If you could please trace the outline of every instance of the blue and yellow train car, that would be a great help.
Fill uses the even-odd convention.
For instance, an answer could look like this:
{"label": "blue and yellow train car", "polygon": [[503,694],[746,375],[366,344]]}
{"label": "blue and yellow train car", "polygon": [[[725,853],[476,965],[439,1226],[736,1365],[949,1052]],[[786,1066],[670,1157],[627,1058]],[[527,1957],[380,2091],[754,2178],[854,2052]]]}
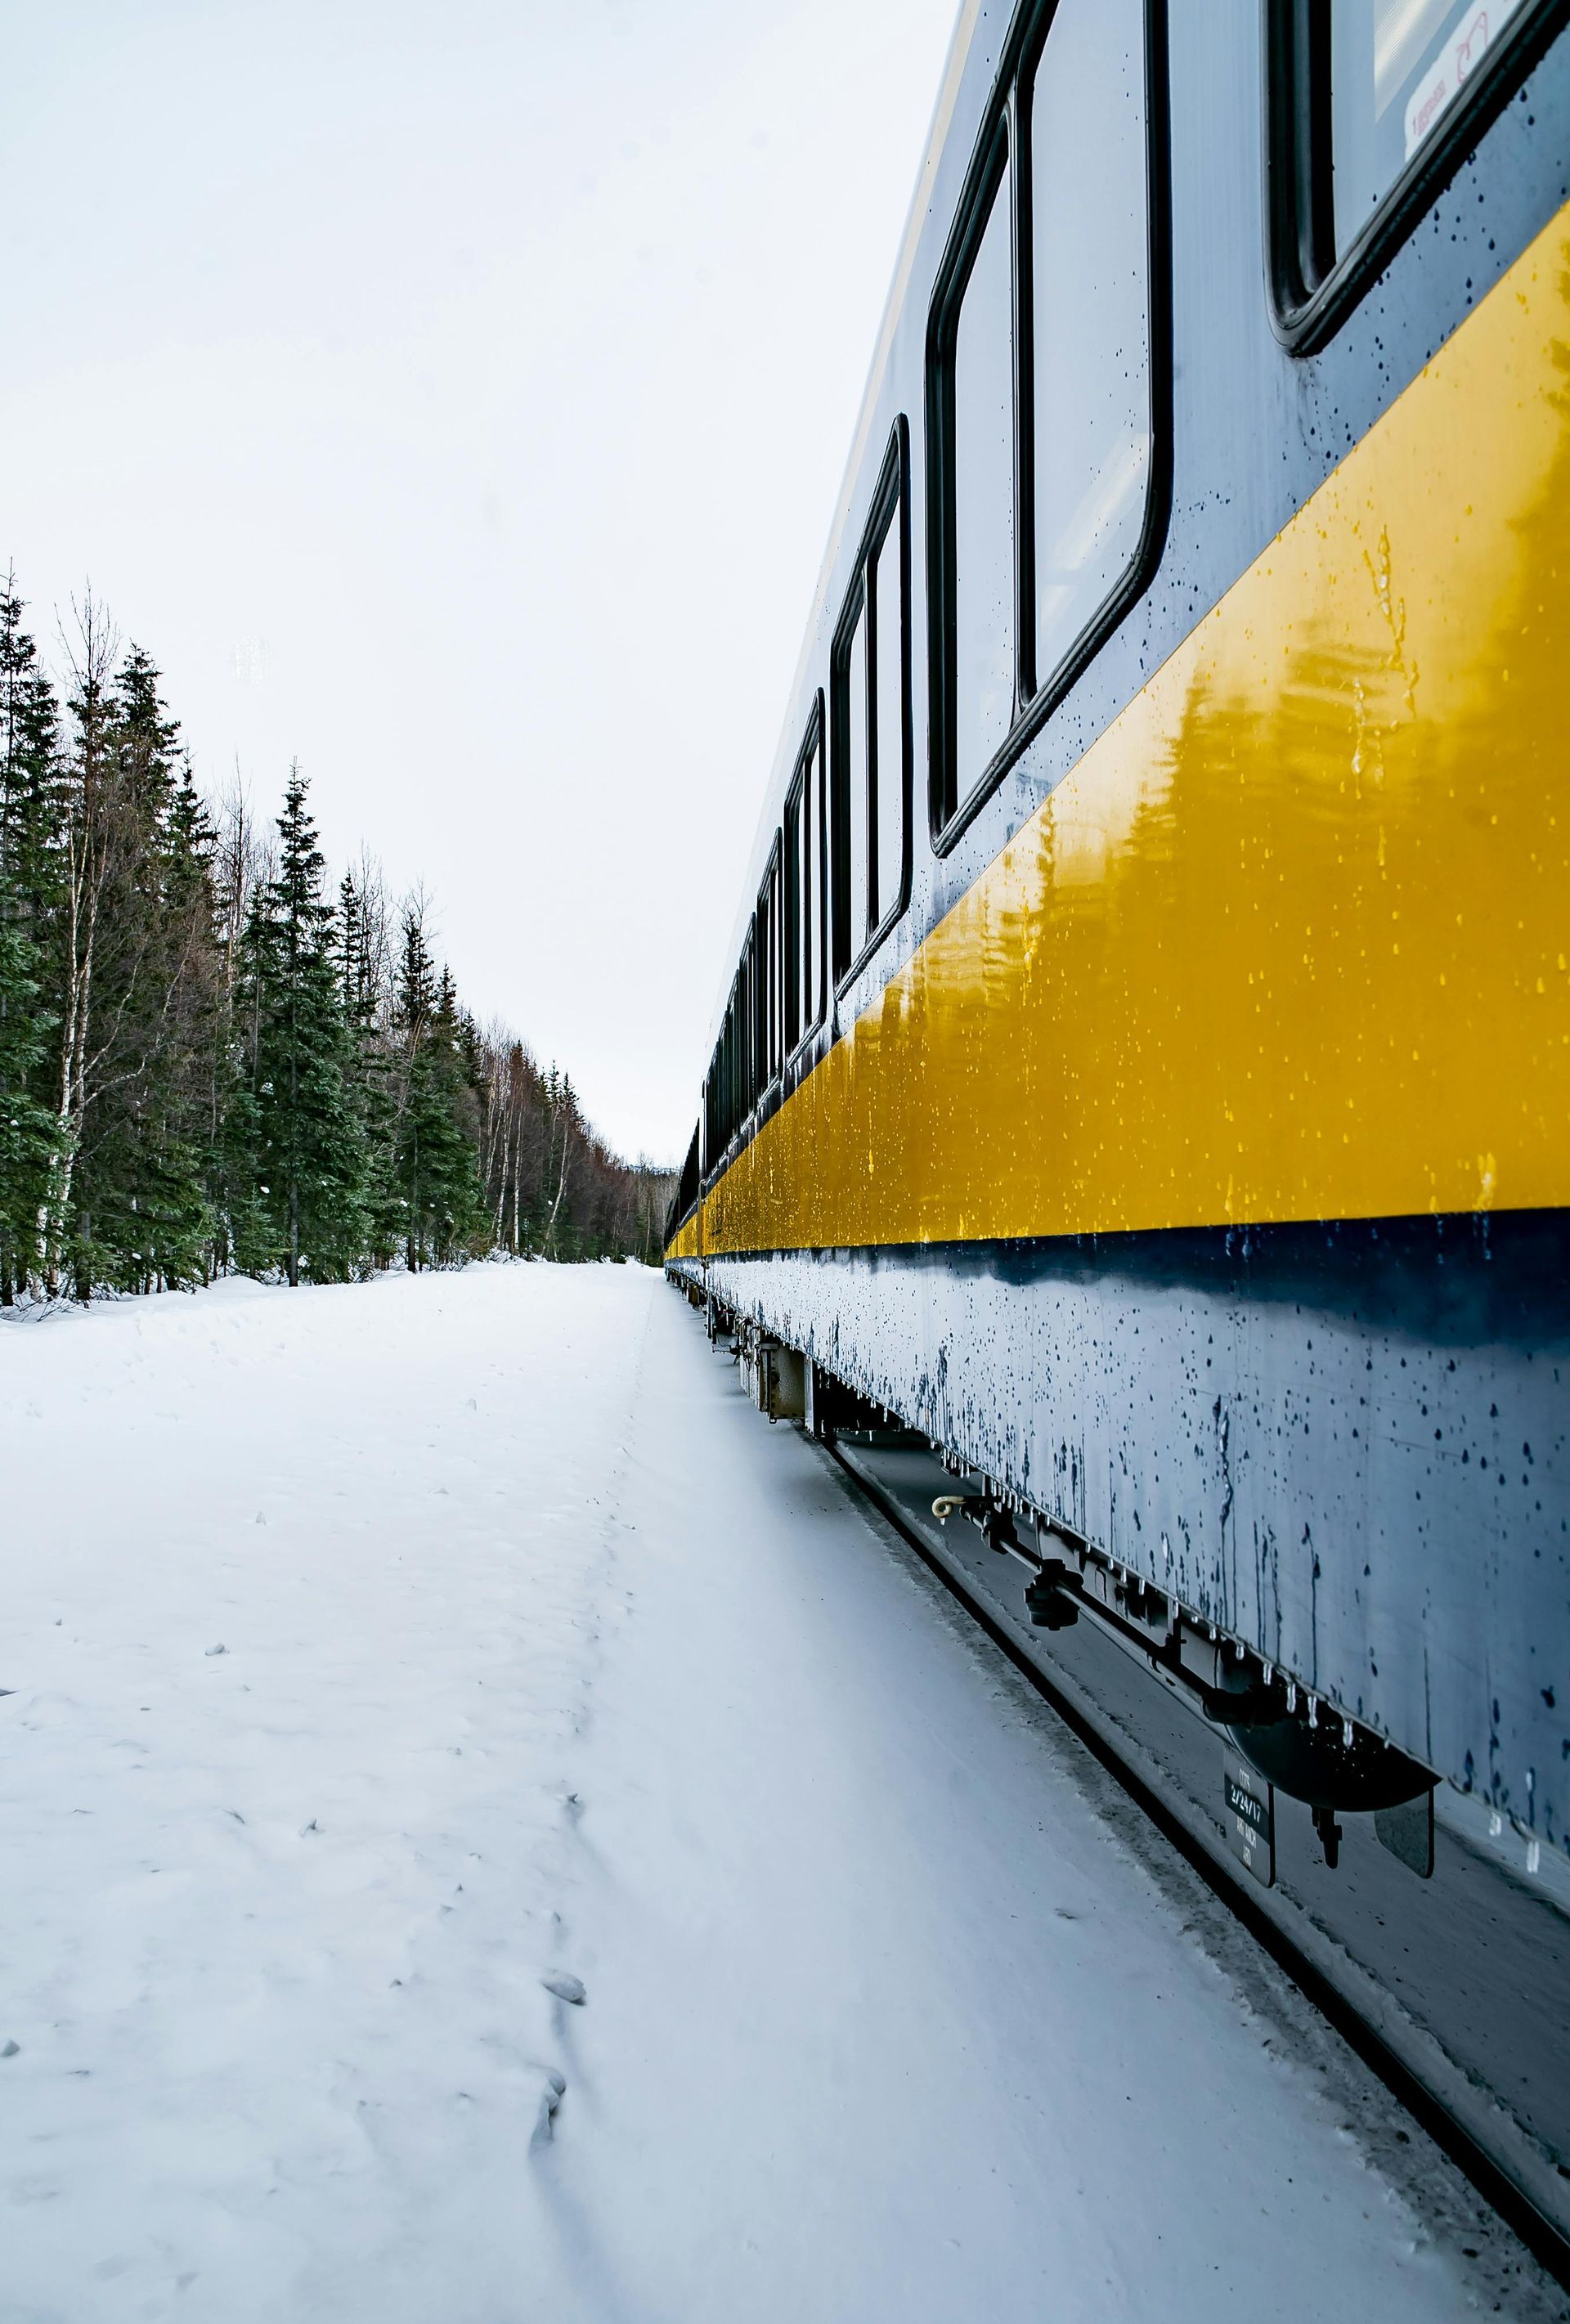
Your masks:
{"label": "blue and yellow train car", "polygon": [[668,1268],[979,1474],[1020,1525],[1124,1576],[1136,1601],[1214,1643],[1218,1670],[1250,1700],[1237,1735],[1288,1789],[1332,1806],[1376,1805],[1378,1753],[1414,1787],[1445,1779],[1550,1852],[1570,1840],[1570,804],[1565,588],[1570,549],[1570,36],[1551,0],[1273,0],[1262,6],[1171,8],[1156,0],[970,1],[956,34],[802,650],[669,1240]]}

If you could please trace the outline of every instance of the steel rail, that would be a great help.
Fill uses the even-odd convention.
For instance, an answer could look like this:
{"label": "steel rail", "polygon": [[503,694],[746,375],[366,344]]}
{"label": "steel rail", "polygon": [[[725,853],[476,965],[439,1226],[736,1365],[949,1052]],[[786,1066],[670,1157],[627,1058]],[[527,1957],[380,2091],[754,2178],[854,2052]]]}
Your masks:
{"label": "steel rail", "polygon": [[872,1505],[1244,1928],[1551,2276],[1570,2292],[1570,2238],[1547,2216],[1390,2042],[1348,1987],[1338,1984],[1323,1962],[1316,1961],[1277,1916],[1265,1909],[1251,1886],[1133,1764],[1111,1722],[1098,1718],[1093,1701],[1070,1683],[1044,1670],[949,1564],[910,1524],[897,1499],[842,1452],[830,1436],[817,1440],[848,1488]]}

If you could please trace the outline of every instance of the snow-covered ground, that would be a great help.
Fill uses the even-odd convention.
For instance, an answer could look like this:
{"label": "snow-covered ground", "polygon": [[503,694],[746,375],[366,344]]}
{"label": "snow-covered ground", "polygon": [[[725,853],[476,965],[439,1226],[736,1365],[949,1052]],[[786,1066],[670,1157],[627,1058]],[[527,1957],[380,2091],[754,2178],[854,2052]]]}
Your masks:
{"label": "snow-covered ground", "polygon": [[1221,1914],[911,1558],[854,1503],[821,1452],[756,1416],[687,1309],[646,1271],[533,1266],[291,1294],[245,1286],[0,1327],[0,2315],[10,2324],[169,2318],[478,2324],[549,2318],[646,2324],[1106,2324],[1109,2319],[1439,2319],[1473,2312],[1476,2272],[1420,2222],[1378,2159],[1390,2112],[1270,1971],[1229,1955]]}

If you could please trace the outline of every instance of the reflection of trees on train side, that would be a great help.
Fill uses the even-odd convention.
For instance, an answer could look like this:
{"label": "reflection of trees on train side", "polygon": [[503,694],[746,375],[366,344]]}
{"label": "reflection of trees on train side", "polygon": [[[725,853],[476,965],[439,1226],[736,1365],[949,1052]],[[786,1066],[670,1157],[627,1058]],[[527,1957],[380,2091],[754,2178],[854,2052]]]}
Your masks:
{"label": "reflection of trees on train side", "polygon": [[1528,401],[1499,444],[1475,443],[1468,417],[1482,383],[1460,364],[1418,385],[1431,434],[1487,470],[1471,484],[1437,494],[1408,450],[1378,441],[1329,484],[1320,522],[1289,532],[1182,651],[1183,693],[1168,715],[1127,718],[1052,795],[1040,817],[1055,837],[1030,939],[1034,989],[1065,1020],[1039,1044],[1039,1124],[1057,1104],[1070,1119],[1056,1160],[1102,1213],[1135,1201],[1135,1179],[1171,1180],[1174,1219],[1302,1213],[1328,1148],[1350,1195],[1363,1183],[1377,1211],[1384,1157],[1418,1148],[1424,1165],[1405,1207],[1468,1207],[1532,1200],[1531,1172],[1552,1136],[1547,1109],[1564,1099],[1562,1054],[1529,1032],[1533,996],[1564,970],[1548,937],[1566,871],[1563,818],[1555,824],[1564,678],[1553,626],[1570,487],[1565,281],[1559,282],[1551,336],[1556,388]]}

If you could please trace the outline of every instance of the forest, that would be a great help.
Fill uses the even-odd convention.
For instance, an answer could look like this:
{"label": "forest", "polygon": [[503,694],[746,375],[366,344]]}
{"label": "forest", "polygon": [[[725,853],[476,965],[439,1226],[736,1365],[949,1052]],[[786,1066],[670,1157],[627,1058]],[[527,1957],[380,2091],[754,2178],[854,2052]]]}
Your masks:
{"label": "forest", "polygon": [[0,588],[0,1304],[190,1287],[233,1271],[294,1284],[352,1280],[396,1265],[417,1270],[488,1256],[658,1259],[670,1174],[614,1157],[585,1121],[568,1074],[541,1067],[511,1028],[476,1021],[433,949],[423,893],[394,900],[369,858],[331,882],[299,769],[292,766],[276,825],[261,826],[239,788],[217,800],[199,789],[152,658],[121,641],[90,595],[74,611],[58,678],[41,657],[11,575]]}

